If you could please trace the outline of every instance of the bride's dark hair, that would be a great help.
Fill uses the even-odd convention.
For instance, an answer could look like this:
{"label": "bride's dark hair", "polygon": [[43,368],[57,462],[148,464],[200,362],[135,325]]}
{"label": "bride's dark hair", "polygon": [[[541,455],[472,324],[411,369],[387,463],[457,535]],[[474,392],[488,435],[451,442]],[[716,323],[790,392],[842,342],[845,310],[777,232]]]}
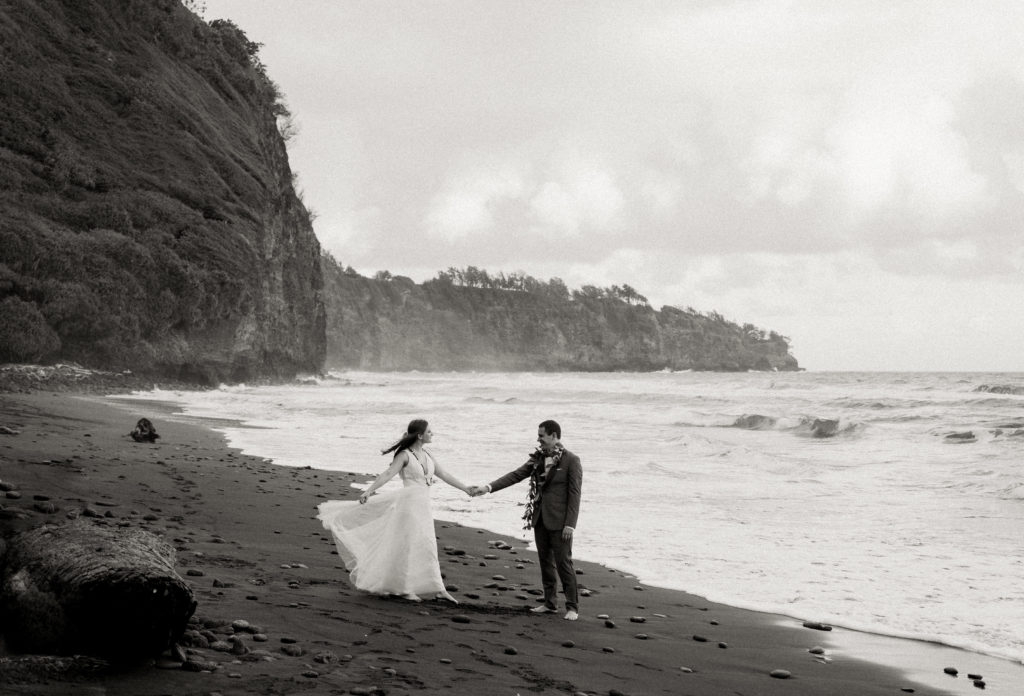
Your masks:
{"label": "bride's dark hair", "polygon": [[381,454],[385,455],[392,452],[396,455],[407,449],[417,440],[419,436],[426,432],[428,421],[421,419],[414,419],[408,424],[406,433],[396,442],[387,449],[382,450]]}

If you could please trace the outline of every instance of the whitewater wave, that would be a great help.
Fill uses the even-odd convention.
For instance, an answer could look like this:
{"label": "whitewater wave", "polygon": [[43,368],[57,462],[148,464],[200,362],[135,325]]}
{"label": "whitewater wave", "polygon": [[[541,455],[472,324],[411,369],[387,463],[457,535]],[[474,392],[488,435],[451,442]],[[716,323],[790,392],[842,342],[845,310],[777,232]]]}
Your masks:
{"label": "whitewater wave", "polygon": [[996,394],[1019,395],[1024,395],[1024,386],[1008,384],[983,384],[971,390],[975,392],[979,392]]}
{"label": "whitewater wave", "polygon": [[855,421],[845,422],[837,418],[824,418],[813,416],[803,416],[794,424],[789,420],[781,420],[774,417],[761,414],[745,414],[735,419],[728,427],[750,430],[778,430],[789,431],[801,436],[807,436],[815,438],[830,438],[842,435],[849,435],[863,428],[863,424]]}

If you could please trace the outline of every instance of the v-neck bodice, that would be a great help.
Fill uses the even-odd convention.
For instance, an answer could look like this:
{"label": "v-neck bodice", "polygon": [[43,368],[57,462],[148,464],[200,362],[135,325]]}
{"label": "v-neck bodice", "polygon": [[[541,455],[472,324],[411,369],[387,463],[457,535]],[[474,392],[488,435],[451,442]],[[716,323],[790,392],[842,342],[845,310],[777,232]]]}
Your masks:
{"label": "v-neck bodice", "polygon": [[407,465],[402,468],[400,475],[404,486],[429,486],[433,484],[435,476],[435,462],[426,450],[421,450],[418,457],[412,450],[408,450],[409,460]]}

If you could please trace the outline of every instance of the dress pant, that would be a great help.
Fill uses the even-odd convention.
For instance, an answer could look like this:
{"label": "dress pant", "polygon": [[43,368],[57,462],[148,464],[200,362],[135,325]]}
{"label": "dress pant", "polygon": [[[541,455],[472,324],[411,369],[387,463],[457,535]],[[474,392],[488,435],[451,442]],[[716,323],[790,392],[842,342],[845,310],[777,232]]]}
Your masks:
{"label": "dress pant", "polygon": [[577,581],[572,559],[572,540],[562,541],[562,529],[548,530],[540,519],[534,528],[535,540],[541,571],[545,605],[552,609],[557,608],[557,580],[560,579],[565,597],[566,608],[578,611],[578,598]]}

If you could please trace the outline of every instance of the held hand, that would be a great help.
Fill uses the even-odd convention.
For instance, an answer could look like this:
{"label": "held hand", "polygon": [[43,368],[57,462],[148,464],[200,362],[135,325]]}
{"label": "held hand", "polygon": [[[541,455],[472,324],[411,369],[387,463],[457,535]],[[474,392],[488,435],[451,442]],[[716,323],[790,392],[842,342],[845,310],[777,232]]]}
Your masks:
{"label": "held hand", "polygon": [[465,492],[471,497],[475,497],[480,496],[481,492],[478,486],[474,485],[469,485]]}
{"label": "held hand", "polygon": [[373,494],[368,492],[364,492],[359,496],[359,500],[358,498],[360,504],[366,504],[369,496]]}

